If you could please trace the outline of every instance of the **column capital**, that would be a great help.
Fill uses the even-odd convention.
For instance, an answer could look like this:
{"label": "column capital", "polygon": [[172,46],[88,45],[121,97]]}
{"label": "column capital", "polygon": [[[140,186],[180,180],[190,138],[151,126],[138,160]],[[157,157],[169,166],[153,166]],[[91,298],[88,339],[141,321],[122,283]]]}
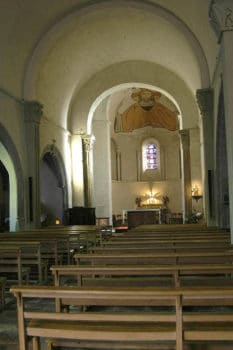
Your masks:
{"label": "column capital", "polygon": [[201,114],[202,118],[206,118],[212,114],[213,104],[213,90],[210,88],[206,88],[208,89],[198,89],[196,92],[196,97],[197,101]]}
{"label": "column capital", "polygon": [[43,114],[43,105],[36,101],[23,101],[24,109],[24,113],[25,121],[39,124],[42,116]]}
{"label": "column capital", "polygon": [[233,31],[233,0],[212,0],[209,7],[209,20],[212,27],[217,37],[219,43],[221,41],[222,33],[228,31]]}
{"label": "column capital", "polygon": [[90,151],[94,148],[93,147],[95,140],[95,136],[93,135],[81,135],[84,146],[86,151]]}

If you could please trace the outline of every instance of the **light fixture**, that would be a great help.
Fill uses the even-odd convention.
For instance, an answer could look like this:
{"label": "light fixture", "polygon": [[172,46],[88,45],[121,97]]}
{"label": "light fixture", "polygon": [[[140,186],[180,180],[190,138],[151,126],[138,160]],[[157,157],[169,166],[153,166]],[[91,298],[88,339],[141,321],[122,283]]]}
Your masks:
{"label": "light fixture", "polygon": [[199,194],[199,189],[197,185],[193,185],[195,186],[192,188],[192,197],[196,202],[200,201],[198,200],[201,199],[203,196]]}

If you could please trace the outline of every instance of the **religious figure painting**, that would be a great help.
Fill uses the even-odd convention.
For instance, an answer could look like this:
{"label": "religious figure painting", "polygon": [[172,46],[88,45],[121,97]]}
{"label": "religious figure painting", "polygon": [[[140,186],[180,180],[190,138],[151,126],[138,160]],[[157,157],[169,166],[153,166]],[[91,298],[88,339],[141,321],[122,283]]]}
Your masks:
{"label": "religious figure painting", "polygon": [[164,128],[171,131],[174,131],[178,129],[178,117],[177,119],[178,112],[176,108],[170,109],[160,101],[162,94],[157,91],[153,91],[146,89],[134,89],[131,95],[131,99],[133,103],[121,113],[120,113],[118,109],[117,115],[115,119],[115,132],[131,132],[134,130],[145,127],[150,126],[154,128]]}

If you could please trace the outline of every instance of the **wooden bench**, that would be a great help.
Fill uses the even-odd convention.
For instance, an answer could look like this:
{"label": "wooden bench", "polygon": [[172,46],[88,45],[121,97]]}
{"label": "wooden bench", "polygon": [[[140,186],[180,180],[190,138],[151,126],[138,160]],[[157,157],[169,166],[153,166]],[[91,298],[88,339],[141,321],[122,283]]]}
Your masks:
{"label": "wooden bench", "polygon": [[88,253],[105,254],[133,254],[148,254],[163,253],[167,253],[174,252],[172,253],[187,252],[212,252],[216,251],[217,252],[226,250],[233,250],[233,246],[224,244],[222,245],[204,245],[199,244],[195,245],[186,243],[188,244],[181,244],[183,245],[178,244],[171,246],[171,245],[145,246],[138,246],[136,247],[131,245],[127,247],[122,246],[118,247],[116,246],[112,247],[92,247]]}
{"label": "wooden bench", "polygon": [[[96,343],[101,342],[116,342],[121,348],[125,344],[144,344],[151,343],[166,342],[174,347],[177,342],[177,349],[181,349],[180,319],[179,297],[175,290],[152,290],[154,291],[142,290],[122,290],[106,289],[108,290],[94,289],[63,288],[49,287],[17,287],[10,289],[17,299],[18,317],[19,345],[19,350],[24,350],[28,349],[28,341],[32,336],[33,350],[38,350],[40,338],[52,338],[56,340],[78,340],[78,342],[88,342],[92,341]],[[91,312],[80,312],[64,313],[60,311],[44,312],[25,309],[25,302],[27,298],[47,298],[48,302],[52,306],[57,298],[68,304],[83,306],[88,306],[90,311],[90,305],[109,307],[114,306],[126,308],[125,312],[107,312],[103,311]],[[150,312],[144,312],[147,307],[157,309]],[[136,311],[135,308],[140,308],[140,311]],[[163,305],[163,311],[161,311],[161,305]]]}
{"label": "wooden bench", "polygon": [[[34,267],[34,279],[40,283],[46,282],[48,268],[46,259],[42,260],[41,247],[41,243],[37,241],[17,241],[13,240],[7,241],[0,241],[0,247],[2,250],[6,249],[11,250],[15,248],[20,249],[20,263],[23,267],[23,269],[30,266],[32,270]],[[7,265],[7,253],[4,258],[0,256],[0,265]],[[13,257],[11,253],[11,263],[13,263]],[[17,263],[17,254],[15,257],[15,263]]]}
{"label": "wooden bench", "polygon": [[15,241],[30,242],[36,241],[40,242],[41,246],[41,251],[42,259],[46,259],[50,262],[54,264],[63,263],[70,263],[73,252],[76,252],[86,250],[90,247],[95,246],[99,241],[99,237],[97,231],[92,229],[88,230],[80,230],[80,228],[76,230],[68,228],[59,230],[55,227],[50,229],[41,229],[26,231],[19,231],[12,233],[3,233],[0,238],[0,242],[11,242]]}
{"label": "wooden bench", "polygon": [[222,238],[214,239],[215,240],[209,239],[190,239],[186,238],[178,239],[171,240],[173,239],[167,239],[147,240],[146,238],[143,240],[121,241],[111,241],[111,240],[102,242],[102,246],[108,248],[115,247],[120,248],[120,247],[124,248],[131,247],[143,247],[147,248],[160,246],[175,247],[176,245],[180,245],[181,246],[187,244],[195,246],[201,245],[204,246],[215,245],[215,246],[220,244],[223,245],[230,246],[230,240],[220,239]]}
{"label": "wooden bench", "polygon": [[60,235],[57,237],[56,235],[36,233],[24,232],[18,232],[14,233],[5,233],[0,236],[0,244],[12,242],[13,245],[15,241],[23,243],[27,242],[32,244],[34,242],[40,243],[40,247],[41,255],[42,259],[46,260],[50,259],[53,263],[57,264],[62,261],[59,255],[66,254],[67,256],[67,262],[70,262],[70,253],[69,240],[69,236],[65,234]]}
{"label": "wooden bench", "polygon": [[109,239],[109,241],[115,241],[120,242],[136,240],[138,241],[147,240],[168,240],[191,239],[189,240],[196,239],[212,239],[210,240],[221,239],[230,240],[230,234],[228,233],[214,233],[216,234],[210,233],[191,233],[168,233],[168,232],[165,234],[160,234],[158,233],[155,235],[150,234],[146,233],[142,233],[139,235],[130,234],[126,233],[124,234],[112,234],[112,235]]}
{"label": "wooden bench", "polygon": [[[153,349],[159,349],[157,344],[162,344],[160,349],[167,345],[177,350],[185,350],[185,345],[191,345],[198,341],[207,344],[219,344],[219,342],[233,342],[233,287],[223,288],[195,288],[191,287],[181,288],[145,288],[119,289],[109,288],[87,289],[52,287],[20,286],[11,289],[17,300],[19,340],[19,350],[28,350],[29,339],[32,338],[33,350],[40,349],[40,339],[48,339],[50,345],[49,350],[62,345],[67,347],[76,345],[80,347],[88,344],[90,348],[98,348],[113,344],[114,348],[124,349],[128,346],[133,349],[147,349],[147,345]],[[55,311],[54,302],[57,298],[70,305],[88,306],[88,311],[83,313],[79,307],[71,313],[62,313],[61,310]],[[49,311],[33,310],[24,307],[28,300],[33,298],[46,299],[50,304]],[[94,310],[89,306],[98,306],[98,311]],[[121,312],[116,311],[116,307],[122,307]],[[115,311],[107,308],[115,306]],[[132,312],[132,307],[138,309]],[[100,306],[105,306],[104,311]]]}
{"label": "wooden bench", "polygon": [[6,277],[4,277],[0,276],[0,297],[1,305],[1,309],[4,309],[5,305],[5,293],[6,281],[7,281]]}
{"label": "wooden bench", "polygon": [[7,276],[7,281],[15,282],[15,280],[17,284],[22,284],[24,280],[26,284],[30,281],[29,280],[30,267],[27,267],[23,266],[22,261],[22,250],[20,247],[4,246],[0,246],[0,273]]}
{"label": "wooden bench", "polygon": [[[202,276],[202,283],[204,283],[203,277],[207,278],[207,276],[214,276],[212,282],[230,284],[232,284],[233,280],[231,277],[233,270],[233,264],[205,264],[201,264],[153,265],[111,265],[103,266],[97,265],[93,266],[87,265],[63,265],[51,266],[51,270],[54,277],[54,282],[55,286],[61,286],[61,281],[62,277],[67,276],[74,278],[78,286],[95,286],[102,285],[109,286],[113,285],[118,286],[145,286],[148,282],[147,278],[162,276],[166,277],[166,282],[171,281],[172,284],[179,287],[181,283],[181,277],[185,276],[186,280],[192,278],[191,283],[196,280],[193,279],[194,275],[196,278]],[[149,280],[150,285],[161,283],[157,279]],[[219,282],[217,281],[217,276],[225,277]],[[86,279],[88,275],[90,279]]]}
{"label": "wooden bench", "polygon": [[179,252],[162,252],[151,254],[153,253],[140,253],[136,254],[131,253],[107,254],[102,253],[102,254],[93,253],[91,254],[74,254],[74,260],[77,265],[86,264],[88,263],[92,265],[111,265],[116,264],[120,265],[125,264],[136,264],[140,265],[157,264],[166,264],[201,263],[214,263],[212,264],[221,263],[233,263],[233,249],[229,251],[228,250],[210,251],[203,251],[187,252],[186,249]]}

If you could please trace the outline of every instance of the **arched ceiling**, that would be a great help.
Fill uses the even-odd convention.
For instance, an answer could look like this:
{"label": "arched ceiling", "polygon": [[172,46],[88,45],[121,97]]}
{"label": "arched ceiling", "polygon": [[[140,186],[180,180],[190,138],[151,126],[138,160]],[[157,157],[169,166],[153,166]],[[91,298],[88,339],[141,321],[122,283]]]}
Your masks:
{"label": "arched ceiling", "polygon": [[[39,100],[44,106],[44,115],[56,124],[75,132],[83,122],[79,122],[79,117],[84,120],[92,104],[97,97],[95,91],[101,93],[119,83],[114,75],[107,83],[103,79],[114,70],[118,75],[116,68],[121,66],[125,77],[120,83],[152,83],[159,87],[164,78],[162,89],[172,94],[178,101],[181,108],[186,110],[184,97],[192,95],[194,99],[196,89],[208,87],[209,77],[213,74],[217,49],[216,41],[208,21],[209,0],[197,0],[191,3],[185,0],[174,1],[166,0],[141,1],[131,0],[124,1],[120,0],[97,1],[78,0],[32,0],[17,0],[0,3],[0,43],[4,54],[0,64],[2,88],[21,98]],[[138,69],[134,64],[135,61],[142,63]],[[176,80],[178,92],[172,86]],[[145,81],[143,81],[143,70],[145,70]],[[100,79],[100,85],[96,80],[97,75]],[[152,77],[148,78],[150,74],[158,74]],[[154,65],[157,69],[148,69]],[[84,103],[84,98],[89,100]]]}

